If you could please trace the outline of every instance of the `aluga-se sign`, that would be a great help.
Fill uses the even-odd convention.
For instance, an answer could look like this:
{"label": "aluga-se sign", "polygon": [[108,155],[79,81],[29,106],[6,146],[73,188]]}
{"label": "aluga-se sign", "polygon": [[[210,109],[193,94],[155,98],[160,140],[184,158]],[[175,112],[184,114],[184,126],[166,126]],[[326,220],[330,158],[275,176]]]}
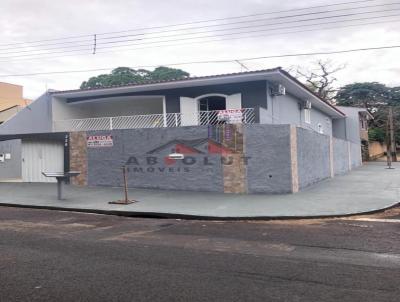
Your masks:
{"label": "aluga-se sign", "polygon": [[228,109],[226,110],[222,110],[218,111],[218,113],[217,117],[218,121],[224,121],[231,124],[237,123],[241,123],[243,118],[243,113],[241,109]]}
{"label": "aluga-se sign", "polygon": [[113,139],[112,135],[92,135],[87,137],[87,147],[92,147],[90,148],[97,147],[112,147],[113,145]]}

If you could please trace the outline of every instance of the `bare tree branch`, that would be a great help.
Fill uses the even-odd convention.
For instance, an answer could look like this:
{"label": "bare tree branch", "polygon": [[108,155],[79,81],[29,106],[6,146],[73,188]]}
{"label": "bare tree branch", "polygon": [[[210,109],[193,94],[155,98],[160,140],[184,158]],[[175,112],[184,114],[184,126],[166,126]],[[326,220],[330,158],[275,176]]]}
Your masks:
{"label": "bare tree branch", "polygon": [[313,63],[313,69],[304,69],[298,66],[296,67],[291,66],[290,70],[295,77],[304,82],[305,82],[308,87],[320,97],[326,101],[331,102],[334,100],[337,91],[338,90],[334,88],[334,84],[338,79],[332,75],[342,70],[347,66],[341,65],[336,66],[329,60],[319,60]]}

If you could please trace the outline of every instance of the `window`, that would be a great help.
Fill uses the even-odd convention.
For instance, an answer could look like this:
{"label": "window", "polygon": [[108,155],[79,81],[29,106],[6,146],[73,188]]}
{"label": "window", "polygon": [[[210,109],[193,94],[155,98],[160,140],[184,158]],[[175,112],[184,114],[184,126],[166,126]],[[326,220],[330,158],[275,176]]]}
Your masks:
{"label": "window", "polygon": [[225,97],[217,96],[210,96],[199,99],[199,111],[208,111],[225,110],[226,108],[226,99]]}
{"label": "window", "polygon": [[311,110],[309,109],[304,109],[305,120],[305,124],[306,123],[310,124],[311,122]]}
{"label": "window", "polygon": [[219,110],[226,110],[226,98],[222,96],[215,95],[215,96],[211,95],[199,99],[198,102],[199,113],[200,125],[219,124],[224,124],[224,121],[219,121],[217,116]]}
{"label": "window", "polygon": [[363,130],[367,130],[367,121],[365,119],[361,118],[360,119],[361,129]]}

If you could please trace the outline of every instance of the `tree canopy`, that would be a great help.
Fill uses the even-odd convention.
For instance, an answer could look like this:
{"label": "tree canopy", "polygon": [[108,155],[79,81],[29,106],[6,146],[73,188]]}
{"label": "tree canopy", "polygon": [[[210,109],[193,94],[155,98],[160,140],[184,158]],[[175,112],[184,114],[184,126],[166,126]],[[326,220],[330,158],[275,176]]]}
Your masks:
{"label": "tree canopy", "polygon": [[389,101],[391,97],[390,89],[383,84],[376,82],[364,82],[360,83],[356,83],[350,84],[340,88],[336,96],[336,102],[338,105],[349,106],[361,107],[366,108],[372,112],[374,107],[375,108],[379,107],[383,105],[388,105]]}
{"label": "tree canopy", "polygon": [[[369,136],[371,140],[375,140],[383,142],[385,139],[385,133],[389,105],[393,107],[394,117],[395,122],[400,120],[400,87],[394,87],[392,88],[377,82],[362,82],[360,83],[353,83],[340,88],[336,96],[336,104],[344,106],[362,107],[367,109],[374,117],[374,121],[371,121],[369,132]],[[400,130],[395,125],[396,141],[400,141]]]}
{"label": "tree canopy", "polygon": [[112,70],[110,74],[103,74],[90,78],[86,81],[82,82],[80,89],[98,88],[112,86],[117,85],[138,84],[150,81],[162,81],[167,80],[182,79],[187,78],[191,75],[189,73],[180,69],[177,69],[161,66],[151,71],[144,69],[137,69],[137,70],[127,67],[119,67]]}

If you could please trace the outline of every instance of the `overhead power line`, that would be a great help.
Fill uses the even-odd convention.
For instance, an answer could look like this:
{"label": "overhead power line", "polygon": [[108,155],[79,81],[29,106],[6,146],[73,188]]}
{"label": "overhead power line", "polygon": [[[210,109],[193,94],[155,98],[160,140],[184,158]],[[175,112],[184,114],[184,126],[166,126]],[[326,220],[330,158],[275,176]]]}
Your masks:
{"label": "overhead power line", "polygon": [[[88,41],[84,44],[80,44],[54,47],[34,50],[35,49],[20,50],[16,50],[5,52],[3,51],[9,49],[0,49],[0,55],[27,53],[31,55],[35,55],[35,52],[41,54],[48,51],[64,49],[73,49],[80,47],[79,51],[84,47],[89,47],[93,48],[93,45],[100,49],[102,44],[117,44],[126,42],[139,41],[143,41],[171,37],[194,36],[197,38],[196,35],[207,33],[222,32],[243,29],[255,28],[262,27],[279,25],[283,24],[287,24],[307,22],[321,20],[331,19],[342,18],[360,15],[365,15],[386,12],[390,11],[391,12],[400,10],[400,8],[396,9],[373,11],[345,14],[325,16],[316,18],[312,18],[286,21],[282,22],[266,23],[257,25],[253,25],[229,28],[217,29],[190,33],[186,33],[151,37],[146,37],[134,39],[111,41],[103,42],[98,39],[96,34],[94,40]],[[351,19],[343,20],[336,20],[339,22],[344,22],[353,21]],[[262,19],[256,21],[267,21],[271,19]],[[271,28],[271,30],[276,30],[282,28]],[[377,18],[383,18],[387,16],[379,16]],[[297,27],[303,26],[300,23]],[[304,26],[308,26],[305,23]]]}
{"label": "overhead power line", "polygon": [[163,28],[170,27],[183,26],[202,23],[222,21],[236,19],[253,17],[265,15],[270,15],[290,12],[308,10],[314,9],[331,7],[345,5],[350,5],[354,4],[371,2],[375,2],[378,0],[362,0],[358,1],[353,1],[336,3],[324,5],[312,6],[300,8],[284,10],[268,12],[252,14],[237,16],[205,20],[174,24],[170,25],[139,28],[119,31],[110,32],[102,33],[99,35],[116,34],[140,30],[146,30]]}
{"label": "overhead power line", "polygon": [[[342,50],[328,51],[297,53],[289,54],[275,55],[252,57],[237,58],[217,60],[197,61],[167,63],[155,65],[144,65],[129,67],[133,69],[146,68],[153,68],[161,66],[175,66],[197,64],[208,64],[238,62],[277,58],[294,57],[337,54],[365,51],[383,50],[388,49],[393,49],[400,48],[400,45],[390,45],[386,46],[383,46],[360,48]],[[80,70],[59,71],[43,72],[35,73],[13,74],[4,74],[0,75],[0,77],[8,77],[31,76],[42,75],[55,74],[78,73],[90,72],[95,71],[100,71],[111,70],[115,67],[111,67],[109,68],[103,68]]]}
{"label": "overhead power line", "polygon": [[[204,31],[193,33],[174,34],[172,35],[159,36],[146,38],[142,38],[123,40],[114,41],[102,42],[102,44],[111,44],[127,42],[136,41],[141,41],[151,39],[165,38],[172,37],[180,37],[184,36],[201,34],[206,33],[210,33],[231,30],[245,29],[257,27],[261,27],[278,25],[285,24],[314,21],[338,18],[348,17],[360,15],[366,15],[370,14],[387,12],[400,11],[400,8],[396,9],[384,10],[358,13],[345,14],[330,16],[326,16],[315,18],[297,20],[282,22],[269,23],[261,25],[253,26],[246,26],[236,27],[225,29],[219,29]],[[335,22],[344,22],[348,20],[335,20]],[[307,24],[301,24],[296,26],[298,27],[303,26],[307,26]],[[380,18],[385,16],[377,16],[376,18]],[[275,30],[272,27],[271,30]]]}
{"label": "overhead power line", "polygon": [[[323,22],[307,24],[302,24],[291,26],[278,27],[265,29],[259,29],[248,31],[240,31],[229,33],[196,36],[192,37],[180,38],[164,40],[152,41],[136,43],[131,43],[119,45],[109,45],[103,46],[96,42],[96,47],[97,53],[103,53],[99,50],[113,48],[117,48],[134,46],[149,45],[181,41],[195,40],[207,38],[211,38],[231,36],[253,33],[267,32],[291,29],[313,27],[323,25],[335,24],[339,21],[335,20],[330,22]],[[33,58],[36,56],[40,56],[52,54],[59,54],[71,52],[84,51],[92,52],[93,45],[89,44],[75,49],[71,49],[47,52],[23,54],[19,54],[11,56],[1,56],[4,53],[0,53],[0,59],[11,59],[23,57],[29,57]],[[380,19],[400,16],[399,14],[393,14],[389,15],[384,15],[373,17],[354,18],[345,20],[339,20],[342,22],[350,22],[367,20]],[[349,24],[348,27],[352,25],[365,25],[363,24]],[[135,40],[125,40],[124,43],[131,41],[137,41]],[[342,17],[345,15],[340,15],[338,16],[330,16],[333,17]],[[318,27],[312,30],[322,30]],[[338,25],[337,28],[346,27]],[[316,19],[310,19],[306,21],[312,21]],[[244,28],[234,28],[237,29],[246,29]],[[345,16],[351,15],[355,15],[353,14],[348,14]],[[212,32],[204,32],[207,33],[214,33]],[[378,21],[373,23],[379,23]],[[277,23],[276,25],[281,23]]]}
{"label": "overhead power line", "polygon": [[[347,22],[354,21],[375,19],[388,17],[399,16],[399,14],[393,14],[387,15],[374,17],[370,17],[360,18],[345,20],[336,20],[332,22],[324,22],[320,23],[304,24],[292,26],[284,27],[271,28],[264,30],[244,31],[240,32],[228,33],[218,35],[181,38],[173,40],[169,40],[155,41],[156,42],[163,42],[168,41],[166,42],[181,40],[187,40],[200,38],[204,37],[206,38],[214,36],[223,36],[239,34],[244,33],[250,33],[262,31],[272,31],[276,30],[297,28],[311,26],[329,24],[340,22]],[[300,21],[311,21],[344,17],[357,15],[361,15],[357,13],[358,14],[348,14],[333,16],[317,18],[302,20]],[[109,42],[103,42],[103,44],[109,44],[129,42],[147,40],[145,39],[130,39],[128,40],[117,41]],[[245,29],[250,28],[254,28],[251,26],[244,27],[240,27],[232,28],[232,30]],[[276,23],[272,24],[268,24],[260,26],[261,27],[269,26],[274,25],[287,24],[285,23]],[[199,32],[195,34],[212,33],[220,30],[216,30],[212,31]],[[174,37],[178,35],[169,35],[171,36],[157,37],[155,38]],[[191,35],[193,34],[182,34],[178,37],[184,36]],[[369,13],[363,13],[361,14],[375,13],[377,12],[367,12]],[[380,12],[385,12],[386,10],[382,11],[377,11]],[[395,10],[400,11],[400,8]],[[153,43],[152,41],[147,43]],[[286,22],[289,23],[294,23],[292,22]],[[105,46],[101,48],[106,48]]]}
{"label": "overhead power line", "polygon": [[[191,42],[178,43],[152,46],[138,47],[133,48],[129,47],[124,49],[120,49],[120,51],[138,50],[154,48],[160,47],[177,46],[183,46],[197,44],[202,44],[214,42],[227,41],[247,39],[251,38],[268,37],[280,35],[293,34],[303,33],[316,31],[329,30],[344,28],[356,27],[370,25],[393,23],[400,22],[400,20],[392,20],[388,21],[377,21],[357,24],[345,25],[334,26],[321,28],[315,28],[298,30],[292,31],[282,32],[267,34],[260,34],[244,36],[233,37],[225,38],[221,38]],[[113,50],[99,52],[100,54],[105,53],[115,52],[116,48],[123,48],[121,47],[136,45],[132,44],[133,45],[117,46],[113,47]],[[255,32],[260,32],[259,30]]]}
{"label": "overhead power line", "polygon": [[[400,20],[391,20],[389,21],[377,21],[358,24],[335,26],[320,28],[313,28],[304,30],[300,30],[283,32],[274,33],[265,35],[266,34],[259,34],[253,35],[223,38],[211,39],[198,41],[179,43],[160,45],[156,45],[140,47],[130,47],[123,49],[118,50],[121,51],[127,51],[148,49],[152,49],[162,47],[181,46],[185,46],[197,44],[204,44],[217,42],[224,41],[230,41],[240,39],[240,40],[253,38],[274,36],[279,35],[294,34],[317,31],[338,29],[339,28],[346,28],[363,26],[389,23],[393,23],[400,22]],[[30,61],[40,59],[47,59],[64,58],[72,56],[81,55],[92,56],[92,52],[90,51],[83,53],[76,53],[60,55],[46,56],[39,56],[28,58],[20,58],[12,59],[14,61]],[[115,53],[117,46],[112,50],[108,50],[97,52],[101,54],[106,53]],[[10,59],[0,61],[9,63]]]}
{"label": "overhead power line", "polygon": [[[276,17],[251,20],[245,20],[234,22],[208,25],[165,30],[161,31],[138,33],[125,35],[105,37],[101,38],[98,34],[90,35],[89,39],[74,41],[68,41],[62,42],[23,46],[16,48],[17,47],[0,48],[0,52],[6,53],[13,53],[11,52],[3,52],[7,50],[14,50],[20,48],[28,48],[61,45],[52,48],[40,49],[43,50],[51,50],[61,48],[71,48],[81,46],[88,46],[93,45],[93,40],[96,36],[96,42],[103,43],[119,43],[122,41],[100,42],[103,40],[114,40],[119,38],[139,36],[147,36],[155,34],[172,32],[203,29],[206,28],[221,27],[240,24],[262,22],[272,20],[287,19],[315,15],[323,15],[343,11],[347,11],[386,6],[400,5],[400,2],[392,2],[383,4],[363,6],[322,11]],[[393,11],[393,9],[388,10],[361,12],[350,14],[331,16],[327,16],[316,18],[293,20],[283,22],[262,24],[260,25],[255,24],[254,27],[259,26],[263,26],[280,24],[304,22],[312,20],[329,19],[339,17],[343,17],[361,14],[379,13],[380,12]],[[203,32],[180,33],[168,36],[182,35],[189,35],[201,33],[205,33]],[[236,28],[223,28],[221,29],[214,29],[211,31],[226,31]],[[18,52],[31,52],[32,48],[27,50],[17,51]],[[140,38],[143,39],[149,39],[160,38],[158,37],[150,37],[146,38]],[[253,26],[241,27],[244,28],[249,28]],[[87,43],[85,44],[76,44],[78,43]],[[167,36],[160,36],[163,37],[169,37]],[[69,45],[74,44],[76,45]]]}
{"label": "overhead power line", "polygon": [[[400,5],[400,2],[393,2],[389,3],[375,5],[363,6],[349,8],[345,8],[305,13],[293,15],[281,16],[269,18],[256,19],[252,20],[245,20],[233,22],[217,24],[200,26],[191,27],[187,27],[182,29],[174,29],[152,32],[139,33],[124,35],[107,37],[99,38],[101,40],[122,38],[126,37],[139,36],[154,34],[172,32],[187,30],[195,30],[199,29],[217,27],[221,27],[229,25],[234,25],[246,23],[251,23],[267,21],[272,20],[287,19],[315,15],[321,15],[343,11],[347,11],[386,6]],[[303,21],[320,19],[327,18],[332,18],[336,16],[325,16],[325,17],[309,19],[301,20],[294,20],[283,22],[284,23],[293,23]],[[359,12],[359,14],[368,13],[381,12],[379,11],[372,11],[368,12]],[[221,31],[225,29],[216,29],[212,31]],[[274,22],[268,25],[275,24]],[[393,11],[391,9],[386,11]],[[275,23],[280,25],[281,23]]]}
{"label": "overhead power line", "polygon": [[[196,21],[166,25],[161,26],[145,27],[133,29],[117,31],[109,32],[97,33],[98,36],[103,35],[117,34],[122,33],[136,31],[156,29],[174,27],[213,22],[252,17],[266,15],[270,15],[297,11],[301,11],[322,8],[332,7],[337,6],[358,4],[361,3],[375,2],[378,0],[361,0],[357,1],[352,1],[344,2],[314,6],[292,9],[261,13],[252,14],[237,16],[221,18],[211,19]],[[23,42],[16,42],[12,43],[0,44],[0,47],[7,46],[23,46],[27,44],[32,44],[45,42],[58,41],[62,41],[81,38],[93,37],[93,34],[88,34],[86,35],[80,35],[49,39],[36,40]]]}

